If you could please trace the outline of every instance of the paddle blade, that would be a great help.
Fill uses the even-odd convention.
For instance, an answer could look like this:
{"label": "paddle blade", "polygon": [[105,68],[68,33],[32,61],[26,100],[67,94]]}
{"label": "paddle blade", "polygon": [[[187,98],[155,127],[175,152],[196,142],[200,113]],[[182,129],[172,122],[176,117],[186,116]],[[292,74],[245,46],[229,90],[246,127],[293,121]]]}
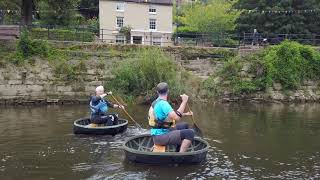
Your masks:
{"label": "paddle blade", "polygon": [[193,124],[193,130],[194,130],[196,135],[200,137],[203,137],[203,134],[199,127],[195,124]]}

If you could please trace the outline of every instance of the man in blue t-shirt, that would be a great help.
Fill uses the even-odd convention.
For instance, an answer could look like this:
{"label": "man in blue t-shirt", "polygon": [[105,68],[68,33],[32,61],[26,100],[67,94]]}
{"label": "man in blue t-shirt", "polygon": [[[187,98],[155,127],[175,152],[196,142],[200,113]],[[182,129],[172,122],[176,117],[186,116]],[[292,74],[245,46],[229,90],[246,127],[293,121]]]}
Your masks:
{"label": "man in blue t-shirt", "polygon": [[180,96],[182,97],[182,102],[179,108],[175,112],[169,103],[167,102],[168,96],[169,91],[168,84],[164,82],[157,84],[157,92],[159,96],[152,104],[153,110],[154,115],[156,120],[156,126],[151,129],[151,134],[156,145],[162,145],[162,146],[170,144],[181,146],[179,152],[186,152],[187,149],[191,144],[194,138],[194,130],[190,129],[187,123],[181,122],[177,123],[173,128],[171,122],[180,120],[182,116],[191,116],[194,114],[191,112],[184,113],[185,108],[188,101],[188,96],[184,94]]}

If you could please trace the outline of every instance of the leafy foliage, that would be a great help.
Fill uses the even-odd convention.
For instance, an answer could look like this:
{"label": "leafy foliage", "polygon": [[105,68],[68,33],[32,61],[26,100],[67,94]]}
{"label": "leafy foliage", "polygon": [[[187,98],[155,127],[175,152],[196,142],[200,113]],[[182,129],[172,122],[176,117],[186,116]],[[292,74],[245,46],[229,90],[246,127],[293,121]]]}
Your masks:
{"label": "leafy foliage", "polygon": [[[258,53],[244,57],[236,57],[229,60],[225,65],[222,71],[215,76],[210,78],[204,83],[204,87],[212,90],[212,93],[219,94],[223,93],[227,91],[233,94],[245,94],[263,90],[273,85],[273,83],[281,83],[284,90],[290,90],[298,88],[305,80],[319,80],[320,66],[320,53],[315,50],[310,46],[298,44],[297,42],[285,41],[279,45],[270,48]],[[216,80],[219,76],[220,80]]]}
{"label": "leafy foliage", "polygon": [[24,30],[21,34],[20,40],[18,41],[17,46],[17,52],[18,56],[22,56],[23,58],[27,58],[35,55],[39,55],[43,57],[44,57],[48,56],[49,52],[49,46],[47,42],[45,41],[39,41],[31,40],[29,36],[29,32],[26,30]]}
{"label": "leafy foliage", "polygon": [[85,16],[86,18],[91,19],[95,18],[99,16],[99,0],[80,0],[79,7],[80,10],[79,10],[81,14]]}
{"label": "leafy foliage", "polygon": [[87,20],[87,24],[89,29],[93,32],[97,34],[99,34],[100,28],[99,23],[99,19],[95,17],[92,18]]}
{"label": "leafy foliage", "polygon": [[134,59],[123,62],[114,70],[115,77],[111,83],[111,86],[115,88],[119,92],[124,94],[141,95],[150,95],[152,96],[155,92],[155,88],[158,83],[163,81],[168,82],[171,90],[171,95],[178,95],[181,91],[181,85],[178,80],[177,66],[174,63],[161,49],[155,48],[147,48],[139,51],[137,59]]}
{"label": "leafy foliage", "polygon": [[178,16],[174,19],[178,24],[182,24],[182,27],[179,27],[178,30],[180,32],[193,32],[212,33],[229,32],[234,30],[235,26],[235,21],[240,13],[238,13],[230,10],[233,4],[232,2],[224,0],[211,0],[206,4],[196,3],[182,7],[181,10],[178,10]]}
{"label": "leafy foliage", "polygon": [[44,0],[37,2],[37,9],[41,9],[41,11],[39,11],[40,20],[41,24],[48,25],[61,25],[66,26],[75,24],[77,20],[77,11],[69,9],[76,9],[78,5],[79,1],[80,0],[49,0],[43,1]]}
{"label": "leafy foliage", "polygon": [[118,31],[123,34],[126,38],[127,43],[130,43],[131,37],[131,32],[132,28],[129,26],[125,26],[123,27]]}
{"label": "leafy foliage", "polygon": [[[286,1],[278,1],[262,0],[258,1],[254,0],[238,0],[234,7],[238,9],[251,10],[258,10],[258,12],[252,12],[244,11],[239,17],[237,21],[237,28],[239,32],[251,32],[256,29],[264,34],[307,34],[318,33],[320,29],[320,13],[304,13],[303,11],[299,13],[298,12],[292,13],[267,13],[269,11],[283,11],[281,12],[296,10],[306,10],[319,9],[320,5],[318,0],[310,0],[294,1],[290,0]],[[260,13],[264,10],[266,13]]]}

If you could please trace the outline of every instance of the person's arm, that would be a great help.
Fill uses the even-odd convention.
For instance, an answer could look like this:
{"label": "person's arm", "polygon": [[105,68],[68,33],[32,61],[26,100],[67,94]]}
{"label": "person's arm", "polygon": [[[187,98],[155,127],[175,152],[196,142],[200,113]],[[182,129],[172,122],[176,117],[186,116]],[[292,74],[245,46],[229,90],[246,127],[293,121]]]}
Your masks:
{"label": "person's arm", "polygon": [[185,108],[188,101],[188,96],[185,94],[184,94],[180,96],[182,98],[182,102],[180,106],[177,110],[178,111],[171,111],[169,114],[169,118],[178,121],[180,120],[182,116],[185,116],[192,115],[192,112],[184,113]]}
{"label": "person's arm", "polygon": [[106,100],[107,106],[113,108],[117,108],[124,109],[124,106],[122,105],[114,104]]}

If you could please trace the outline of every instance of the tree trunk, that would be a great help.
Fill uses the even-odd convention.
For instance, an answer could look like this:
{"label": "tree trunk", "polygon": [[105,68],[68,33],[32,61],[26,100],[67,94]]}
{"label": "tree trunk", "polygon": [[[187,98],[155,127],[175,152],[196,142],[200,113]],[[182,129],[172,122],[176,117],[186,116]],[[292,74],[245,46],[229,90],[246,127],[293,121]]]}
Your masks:
{"label": "tree trunk", "polygon": [[22,0],[21,14],[22,16],[22,25],[24,25],[28,26],[32,25],[32,16],[33,4],[33,0]]}

